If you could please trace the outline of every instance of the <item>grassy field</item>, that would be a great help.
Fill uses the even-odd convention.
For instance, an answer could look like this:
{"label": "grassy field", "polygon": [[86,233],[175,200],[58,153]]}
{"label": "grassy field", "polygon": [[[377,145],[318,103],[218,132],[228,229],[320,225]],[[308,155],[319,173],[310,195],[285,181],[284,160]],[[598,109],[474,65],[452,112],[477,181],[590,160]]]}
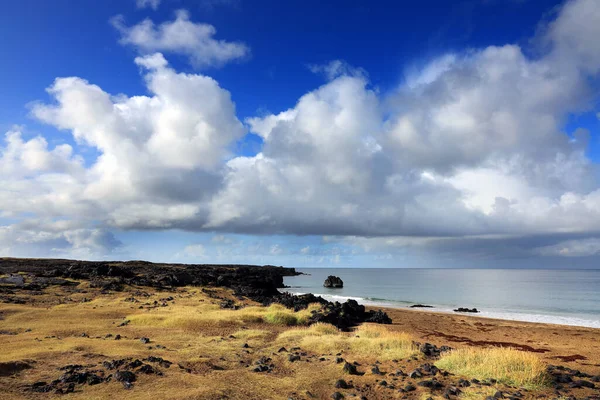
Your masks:
{"label": "grassy field", "polygon": [[[102,362],[123,359],[144,360],[151,356],[170,360],[170,368],[154,365],[163,375],[137,373],[137,379],[129,391],[115,380],[95,385],[78,385],[68,399],[150,398],[176,399],[329,399],[336,390],[348,398],[364,396],[369,399],[404,398],[442,398],[443,391],[421,386],[406,375],[423,364],[436,361],[425,359],[409,335],[382,325],[364,324],[352,332],[341,332],[333,326],[320,323],[307,327],[308,317],[320,306],[312,305],[306,310],[295,312],[278,305],[263,307],[236,299],[225,289],[204,292],[198,287],[159,292],[145,288],[129,288],[124,292],[103,294],[83,281],[76,290],[63,287],[51,287],[40,294],[28,296],[26,304],[0,304],[0,364],[23,361],[33,366],[15,375],[0,376],[0,398],[43,398],[60,395],[30,393],[27,389],[33,382],[57,380],[63,372],[59,369],[70,364],[80,364],[90,370],[101,370]],[[497,379],[499,388],[506,390],[506,385],[544,390],[543,365],[534,354],[507,349],[468,348],[455,351],[443,356],[435,365],[455,375],[434,377],[449,388],[460,378]],[[491,388],[474,386],[462,389],[462,398],[475,398]],[[346,361],[355,364],[361,375],[348,375],[343,370]],[[243,307],[237,310],[220,308],[223,299],[229,299]],[[338,379],[346,379],[353,388],[341,389],[334,385]],[[256,365],[268,365],[268,371],[255,372]],[[400,390],[412,383],[417,390],[405,392]],[[383,375],[370,371],[376,365]],[[338,363],[336,357],[342,357],[345,361]],[[114,373],[105,369],[104,374]]]}

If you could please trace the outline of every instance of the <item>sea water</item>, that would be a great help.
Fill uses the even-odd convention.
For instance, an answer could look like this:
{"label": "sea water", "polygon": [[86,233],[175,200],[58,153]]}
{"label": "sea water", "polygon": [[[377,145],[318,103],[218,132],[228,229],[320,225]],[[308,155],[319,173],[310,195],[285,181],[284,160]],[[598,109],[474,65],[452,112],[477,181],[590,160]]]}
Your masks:
{"label": "sea water", "polygon": [[[418,303],[434,306],[424,310],[449,312],[458,307],[476,308],[481,311],[477,316],[511,320],[560,324],[600,328],[600,270],[550,270],[528,269],[434,269],[322,268],[303,268],[297,270],[307,275],[285,278],[285,284],[290,287],[284,290],[294,293],[312,293],[333,301],[344,301],[351,298],[365,305],[403,308]],[[323,282],[328,275],[340,276],[344,282],[344,287],[340,289],[323,288]]]}

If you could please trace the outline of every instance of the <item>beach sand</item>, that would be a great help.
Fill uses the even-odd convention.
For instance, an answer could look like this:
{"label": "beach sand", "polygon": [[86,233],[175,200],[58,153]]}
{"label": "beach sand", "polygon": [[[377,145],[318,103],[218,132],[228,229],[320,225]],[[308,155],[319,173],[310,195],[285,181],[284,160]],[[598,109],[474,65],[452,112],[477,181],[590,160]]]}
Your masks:
{"label": "beach sand", "polygon": [[[470,314],[429,312],[424,309],[406,309],[384,308],[393,321],[393,329],[409,333],[422,342],[427,342],[438,345],[447,345],[457,348],[468,346],[493,346],[512,347],[526,351],[537,353],[547,364],[558,364],[592,374],[600,374],[600,329],[571,326],[502,320],[478,317]],[[370,309],[380,309],[375,306]]]}

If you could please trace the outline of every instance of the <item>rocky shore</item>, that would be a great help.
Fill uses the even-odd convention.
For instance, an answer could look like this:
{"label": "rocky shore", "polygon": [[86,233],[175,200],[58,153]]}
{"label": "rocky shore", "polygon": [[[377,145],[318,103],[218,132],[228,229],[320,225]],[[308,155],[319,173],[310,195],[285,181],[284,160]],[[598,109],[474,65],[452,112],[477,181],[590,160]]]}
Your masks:
{"label": "rocky shore", "polygon": [[[324,311],[313,314],[313,322],[327,322],[343,330],[347,330],[363,322],[390,324],[392,320],[382,311],[368,311],[354,300],[349,300],[343,303],[329,301],[311,294],[296,296],[285,293],[281,293],[279,289],[285,288],[283,277],[301,274],[294,269],[276,266],[193,264],[174,264],[154,263],[143,261],[109,261],[84,261],[57,259],[34,259],[0,258],[0,275],[12,275],[17,277],[20,272],[29,275],[30,282],[22,285],[14,285],[26,290],[35,290],[52,284],[65,285],[71,284],[66,279],[80,280],[84,279],[89,280],[92,287],[98,287],[105,291],[121,291],[125,285],[164,289],[188,286],[209,287],[222,287],[232,289],[235,295],[241,298],[247,298],[265,305],[279,303],[296,311],[306,309],[311,303],[321,303]],[[17,298],[6,297],[0,290],[0,301],[8,302],[21,301]],[[6,283],[14,284],[9,278]]]}

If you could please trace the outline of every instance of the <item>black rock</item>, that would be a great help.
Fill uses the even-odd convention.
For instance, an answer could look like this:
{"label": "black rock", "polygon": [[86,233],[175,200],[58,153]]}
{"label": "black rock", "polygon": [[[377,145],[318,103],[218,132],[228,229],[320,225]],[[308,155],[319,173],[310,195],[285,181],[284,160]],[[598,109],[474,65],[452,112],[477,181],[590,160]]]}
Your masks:
{"label": "black rock", "polygon": [[412,385],[413,384],[409,384],[405,386],[404,389],[407,392],[415,391],[417,389],[416,386]]}
{"label": "black rock", "polygon": [[94,374],[90,374],[87,378],[87,384],[90,385],[95,385],[103,382],[105,380],[99,376]]}
{"label": "black rock", "polygon": [[298,361],[302,358],[298,355],[290,354],[288,357],[288,361],[293,362]]}
{"label": "black rock", "polygon": [[383,374],[379,369],[377,365],[375,365],[371,370],[372,374],[379,375],[383,375]]}
{"label": "black rock", "polygon": [[461,378],[458,382],[458,386],[461,387],[469,387],[471,384],[468,380],[462,379]]}
{"label": "black rock", "polygon": [[134,382],[136,381],[136,377],[134,373],[130,371],[117,371],[114,375],[115,380],[119,381],[120,382],[125,382],[129,383]]}
{"label": "black rock", "polygon": [[339,392],[334,392],[331,397],[334,400],[340,400],[344,399],[344,395]]}
{"label": "black rock", "polygon": [[413,304],[415,305],[411,305],[410,308],[432,308],[434,307],[430,305],[418,304]]}
{"label": "black rock", "polygon": [[338,379],[335,384],[335,388],[342,389],[349,389],[353,387],[353,386],[349,384],[344,380],[342,379]]}
{"label": "black rock", "polygon": [[329,288],[342,288],[343,286],[343,281],[338,277],[330,275],[331,276],[328,276],[324,282],[323,286]]}
{"label": "black rock", "polygon": [[432,380],[425,380],[418,383],[419,386],[426,387],[434,390],[435,389],[441,389],[443,386],[444,385],[440,382],[434,379],[430,379]]}
{"label": "black rock", "polygon": [[472,313],[479,313],[479,311],[475,308],[470,309],[468,308],[459,307],[459,308],[452,310],[455,312]]}
{"label": "black rock", "polygon": [[343,367],[343,371],[348,374],[353,375],[362,375],[365,373],[361,373],[357,370],[356,366],[347,362],[346,361]]}
{"label": "black rock", "polygon": [[142,337],[141,339],[140,337],[140,342],[144,344],[146,344],[150,343],[150,339],[146,337]]}

